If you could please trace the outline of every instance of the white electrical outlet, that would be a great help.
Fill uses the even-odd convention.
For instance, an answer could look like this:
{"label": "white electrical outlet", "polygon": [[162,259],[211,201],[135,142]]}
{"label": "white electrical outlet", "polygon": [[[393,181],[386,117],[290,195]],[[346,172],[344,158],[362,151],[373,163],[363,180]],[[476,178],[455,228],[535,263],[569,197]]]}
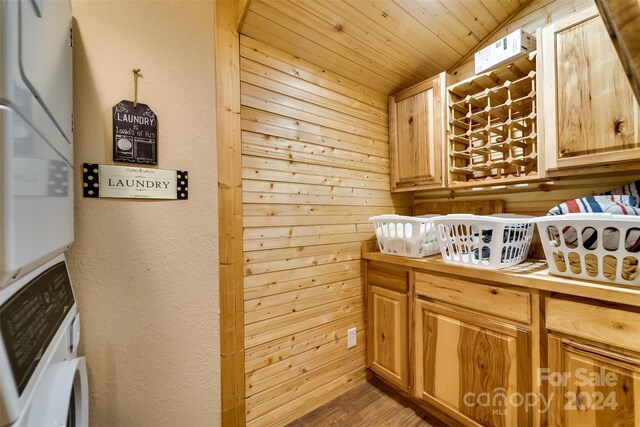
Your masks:
{"label": "white electrical outlet", "polygon": [[347,344],[347,348],[351,348],[355,346],[356,346],[357,342],[356,328],[355,328],[348,329],[347,334],[348,341]]}

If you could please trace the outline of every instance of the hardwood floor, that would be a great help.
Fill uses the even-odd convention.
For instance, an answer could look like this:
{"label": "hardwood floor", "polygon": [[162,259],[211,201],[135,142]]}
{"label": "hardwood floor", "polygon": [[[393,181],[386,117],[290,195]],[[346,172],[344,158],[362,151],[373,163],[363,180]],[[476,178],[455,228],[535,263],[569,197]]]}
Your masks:
{"label": "hardwood floor", "polygon": [[291,423],[286,427],[332,427],[336,426],[363,427],[383,426],[388,427],[446,427],[446,425],[440,422],[423,410],[374,377],[366,382]]}

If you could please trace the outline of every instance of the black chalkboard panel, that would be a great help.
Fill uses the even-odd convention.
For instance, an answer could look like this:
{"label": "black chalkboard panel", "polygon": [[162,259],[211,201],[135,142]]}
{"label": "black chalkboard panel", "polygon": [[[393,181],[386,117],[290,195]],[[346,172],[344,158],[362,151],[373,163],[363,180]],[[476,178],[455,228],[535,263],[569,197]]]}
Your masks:
{"label": "black chalkboard panel", "polygon": [[140,103],[135,107],[131,101],[122,100],[113,107],[113,160],[119,162],[125,162],[157,165],[158,119],[154,112],[150,109],[148,105]]}

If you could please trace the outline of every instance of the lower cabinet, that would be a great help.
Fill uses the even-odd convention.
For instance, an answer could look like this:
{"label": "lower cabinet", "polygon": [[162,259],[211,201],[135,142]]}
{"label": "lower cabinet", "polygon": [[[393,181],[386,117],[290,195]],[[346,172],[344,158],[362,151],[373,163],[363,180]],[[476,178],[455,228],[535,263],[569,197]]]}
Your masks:
{"label": "lower cabinet", "polygon": [[505,285],[499,286],[452,276],[369,262],[367,267],[368,327],[368,366],[379,376],[408,393],[455,424],[470,426],[640,427],[640,307],[632,306]]}
{"label": "lower cabinet", "polygon": [[367,272],[368,284],[367,296],[368,302],[367,328],[368,338],[368,367],[381,377],[407,391],[409,387],[409,295],[409,271],[379,264],[369,265]]}
{"label": "lower cabinet", "polygon": [[597,427],[604,426],[635,427],[640,426],[640,313],[636,310],[629,310],[619,307],[566,299],[549,298],[546,302],[548,337],[548,370],[542,371],[542,378],[548,386],[549,416],[549,426],[578,427]]}
{"label": "lower cabinet", "polygon": [[395,291],[376,286],[369,286],[369,321],[368,325],[371,339],[369,341],[369,363],[372,370],[389,381],[398,385],[404,389],[408,388],[408,381],[409,377],[408,366],[408,295]]}
{"label": "lower cabinet", "polygon": [[460,312],[425,300],[415,299],[415,396],[467,425],[498,426],[512,426],[531,425],[531,408],[520,402],[520,396],[525,400],[531,391],[531,333],[523,328],[483,317]]}
{"label": "lower cabinet", "polygon": [[549,371],[542,374],[549,387],[549,426],[580,427],[598,427],[602,426],[635,427],[640,426],[640,360],[570,339],[549,335]]}

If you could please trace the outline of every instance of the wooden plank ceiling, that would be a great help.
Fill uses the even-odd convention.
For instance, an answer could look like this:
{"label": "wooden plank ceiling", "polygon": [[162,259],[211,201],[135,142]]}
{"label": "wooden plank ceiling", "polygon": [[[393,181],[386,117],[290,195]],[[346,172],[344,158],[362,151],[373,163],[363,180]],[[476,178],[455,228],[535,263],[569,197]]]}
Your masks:
{"label": "wooden plank ceiling", "polygon": [[452,68],[509,18],[526,6],[532,0],[250,0],[246,17],[240,28],[241,33],[317,65],[329,71],[343,76],[388,95]]}

